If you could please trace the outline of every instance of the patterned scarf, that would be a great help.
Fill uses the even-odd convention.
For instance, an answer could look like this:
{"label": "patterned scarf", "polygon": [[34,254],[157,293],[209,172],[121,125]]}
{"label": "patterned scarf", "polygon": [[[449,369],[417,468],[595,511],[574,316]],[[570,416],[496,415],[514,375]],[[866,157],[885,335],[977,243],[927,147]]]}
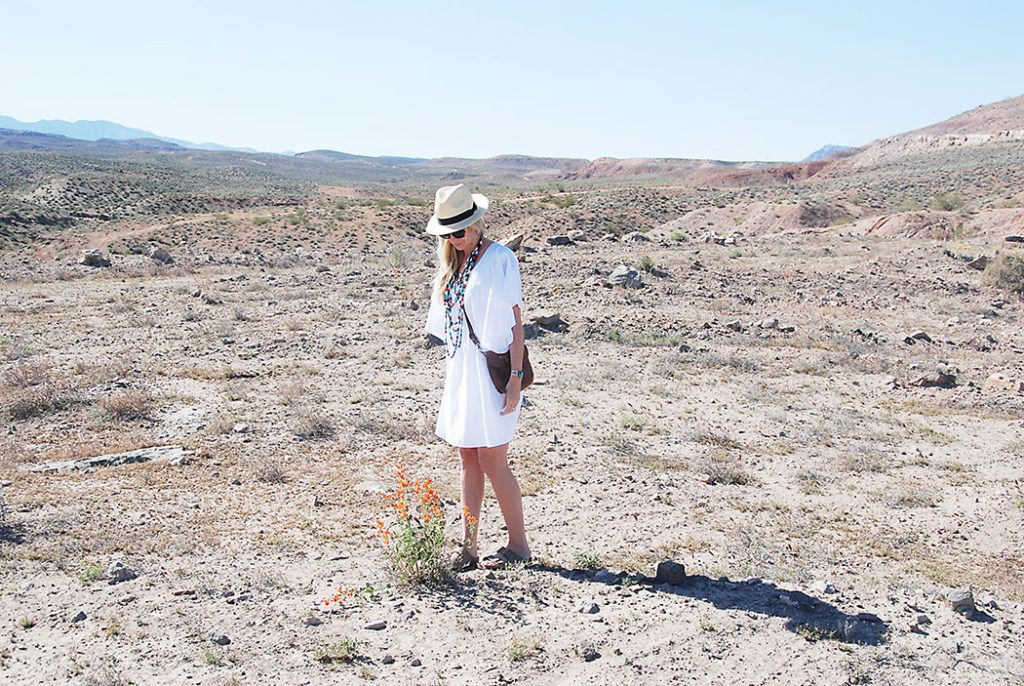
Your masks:
{"label": "patterned scarf", "polygon": [[482,236],[470,253],[463,270],[454,272],[444,291],[444,298],[446,321],[446,348],[448,357],[453,357],[462,343],[464,318],[463,311],[463,302],[465,290],[469,277],[479,258]]}

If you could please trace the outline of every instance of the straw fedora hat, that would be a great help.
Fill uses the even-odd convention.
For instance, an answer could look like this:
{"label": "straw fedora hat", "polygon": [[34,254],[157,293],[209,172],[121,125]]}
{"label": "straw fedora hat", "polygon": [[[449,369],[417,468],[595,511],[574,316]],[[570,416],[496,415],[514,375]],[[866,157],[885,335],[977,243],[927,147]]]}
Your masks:
{"label": "straw fedora hat", "polygon": [[440,236],[453,232],[471,225],[483,216],[488,209],[489,201],[484,195],[470,192],[464,184],[441,187],[436,192],[435,197],[434,212],[427,224],[426,231],[430,234]]}

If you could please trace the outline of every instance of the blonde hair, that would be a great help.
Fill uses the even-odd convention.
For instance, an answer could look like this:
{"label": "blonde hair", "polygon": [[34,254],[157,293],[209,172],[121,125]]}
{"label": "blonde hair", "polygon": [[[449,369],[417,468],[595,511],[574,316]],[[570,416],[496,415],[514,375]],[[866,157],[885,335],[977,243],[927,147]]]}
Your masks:
{"label": "blonde hair", "polygon": [[[434,287],[443,300],[445,288],[458,268],[460,259],[460,252],[452,245],[450,240],[438,237],[437,256],[438,265],[435,277]],[[483,238],[485,229],[482,217],[465,229],[473,229],[479,232],[481,239]]]}

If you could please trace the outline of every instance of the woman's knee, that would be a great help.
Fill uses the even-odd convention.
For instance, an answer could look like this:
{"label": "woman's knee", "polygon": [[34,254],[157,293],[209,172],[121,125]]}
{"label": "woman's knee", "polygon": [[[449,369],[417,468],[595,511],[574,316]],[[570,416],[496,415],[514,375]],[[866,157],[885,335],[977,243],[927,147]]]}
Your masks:
{"label": "woman's knee", "polygon": [[462,464],[463,470],[479,470],[481,467],[477,448],[459,448],[459,452]]}
{"label": "woman's knee", "polygon": [[490,475],[508,470],[507,453],[507,444],[490,448],[481,448],[478,450],[479,462],[481,468],[485,474]]}

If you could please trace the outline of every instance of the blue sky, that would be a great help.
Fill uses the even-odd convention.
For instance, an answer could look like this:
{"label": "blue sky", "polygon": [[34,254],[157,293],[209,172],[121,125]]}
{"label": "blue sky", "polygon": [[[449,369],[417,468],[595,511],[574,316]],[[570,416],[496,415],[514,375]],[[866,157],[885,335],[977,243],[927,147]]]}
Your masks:
{"label": "blue sky", "polygon": [[36,0],[5,7],[0,35],[0,113],[22,119],[107,119],[167,136],[275,151],[326,148],[361,154],[483,157],[506,153],[592,158],[652,156],[748,160],[800,159],[825,143],[860,145],[876,138],[927,125],[982,104],[1024,94],[1024,2],[738,2],[579,2],[364,2],[296,0],[285,2],[137,2]]}

